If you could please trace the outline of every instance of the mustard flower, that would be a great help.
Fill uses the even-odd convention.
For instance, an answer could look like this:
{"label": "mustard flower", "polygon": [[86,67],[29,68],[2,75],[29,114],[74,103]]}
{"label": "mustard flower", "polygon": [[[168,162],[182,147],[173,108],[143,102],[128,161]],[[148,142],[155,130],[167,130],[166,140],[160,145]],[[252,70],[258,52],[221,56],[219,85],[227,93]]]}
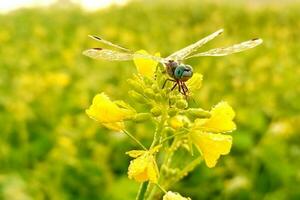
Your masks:
{"label": "mustard flower", "polygon": [[202,154],[203,157],[207,166],[211,168],[215,166],[218,160],[221,155],[225,155],[229,153],[232,145],[232,136],[228,135],[221,134],[221,133],[228,132],[232,131],[236,129],[236,125],[233,121],[235,114],[232,108],[225,102],[220,102],[210,111],[211,117],[207,119],[199,119],[195,120],[191,133],[192,140],[193,142]]}
{"label": "mustard flower", "polygon": [[[136,66],[138,73],[142,75],[143,76],[150,78],[153,78],[154,74],[156,70],[156,65],[157,67],[158,62],[154,60],[145,58],[141,58],[137,56],[133,59],[133,60]],[[147,51],[143,50],[138,50],[140,51],[135,52],[139,54],[150,55]],[[156,53],[155,56],[160,56],[160,53]]]}
{"label": "mustard flower", "polygon": [[171,191],[169,191],[163,196],[163,200],[191,200],[190,198],[182,197],[179,193],[175,193]]}
{"label": "mustard flower", "polygon": [[130,118],[134,117],[136,113],[135,110],[128,105],[122,101],[116,101],[114,102],[110,100],[108,96],[103,93],[99,94],[97,94],[94,98],[92,104],[86,111],[87,115],[91,118],[102,124],[104,126],[110,129],[118,131],[124,129],[124,125],[123,121]]}
{"label": "mustard flower", "polygon": [[153,183],[157,183],[158,179],[159,171],[153,154],[157,152],[160,147],[161,146],[157,146],[152,149],[148,151],[142,150],[133,150],[126,153],[127,154],[131,157],[135,158],[135,159],[131,161],[128,170],[128,177],[135,180],[139,182],[149,181]]}

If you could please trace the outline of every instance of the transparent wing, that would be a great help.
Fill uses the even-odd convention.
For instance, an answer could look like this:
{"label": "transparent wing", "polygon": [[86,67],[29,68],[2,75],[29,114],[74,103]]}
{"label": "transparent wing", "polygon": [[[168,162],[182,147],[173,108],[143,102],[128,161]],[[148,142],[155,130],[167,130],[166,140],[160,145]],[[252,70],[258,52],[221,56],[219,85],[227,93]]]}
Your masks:
{"label": "transparent wing", "polygon": [[192,53],[205,44],[219,35],[223,32],[223,29],[221,29],[217,31],[198,41],[197,42],[190,45],[180,50],[175,52],[166,58],[168,60],[184,60],[184,58]]}
{"label": "transparent wing", "polygon": [[94,59],[108,60],[111,61],[124,61],[131,60],[135,58],[139,58],[150,59],[154,60],[158,62],[164,63],[166,62],[165,59],[161,58],[157,56],[148,55],[137,53],[123,52],[119,52],[114,50],[99,48],[93,48],[84,51],[83,54]]}
{"label": "transparent wing", "polygon": [[258,38],[254,39],[237,44],[228,47],[218,48],[212,49],[206,52],[198,53],[187,57],[187,59],[189,58],[203,56],[224,56],[235,53],[247,50],[248,49],[253,48],[261,44],[264,41],[261,39]]}
{"label": "transparent wing", "polygon": [[93,39],[102,43],[118,49],[128,52],[130,52],[132,51],[119,45],[113,43],[107,40],[104,40],[104,39],[94,35],[89,35],[89,37],[91,37]]}
{"label": "transparent wing", "polygon": [[108,60],[111,61],[121,61],[132,60],[133,58],[133,54],[131,53],[120,52],[112,50],[99,48],[93,48],[84,51],[83,54],[94,59]]}

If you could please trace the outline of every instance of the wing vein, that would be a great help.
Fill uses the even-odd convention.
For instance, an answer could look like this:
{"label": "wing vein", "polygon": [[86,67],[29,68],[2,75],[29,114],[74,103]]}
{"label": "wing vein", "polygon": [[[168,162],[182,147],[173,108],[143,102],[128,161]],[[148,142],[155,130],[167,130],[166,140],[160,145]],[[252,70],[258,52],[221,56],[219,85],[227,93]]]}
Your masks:
{"label": "wing vein", "polygon": [[166,58],[169,60],[184,60],[186,56],[187,56],[194,52],[202,46],[219,35],[223,32],[223,29],[221,29],[217,31],[194,43],[180,50],[175,52]]}

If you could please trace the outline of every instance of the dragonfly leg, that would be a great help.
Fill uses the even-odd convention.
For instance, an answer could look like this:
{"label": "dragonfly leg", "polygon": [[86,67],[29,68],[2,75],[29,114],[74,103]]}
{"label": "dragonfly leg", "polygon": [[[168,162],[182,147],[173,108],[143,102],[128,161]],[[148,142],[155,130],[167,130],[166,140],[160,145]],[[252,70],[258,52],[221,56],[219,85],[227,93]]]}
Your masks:
{"label": "dragonfly leg", "polygon": [[178,84],[179,83],[175,83],[171,89],[172,92],[176,87]]}
{"label": "dragonfly leg", "polygon": [[182,89],[181,95],[182,93],[187,101],[188,94],[187,96],[188,90],[188,89],[184,82],[180,82],[180,85]]}
{"label": "dragonfly leg", "polygon": [[178,81],[178,90],[182,95],[181,88],[181,83],[182,82]]}
{"label": "dragonfly leg", "polygon": [[184,82],[182,82],[182,85],[185,90],[186,93],[189,93],[189,89],[188,88]]}
{"label": "dragonfly leg", "polygon": [[170,109],[172,107],[172,103],[170,98],[168,99],[169,107]]}
{"label": "dragonfly leg", "polygon": [[185,90],[184,84],[185,83],[181,82],[181,86],[183,95],[186,96],[186,88]]}
{"label": "dragonfly leg", "polygon": [[163,85],[162,88],[163,90],[167,82],[168,81],[177,82],[175,80],[171,79],[169,79],[169,78],[165,80]]}

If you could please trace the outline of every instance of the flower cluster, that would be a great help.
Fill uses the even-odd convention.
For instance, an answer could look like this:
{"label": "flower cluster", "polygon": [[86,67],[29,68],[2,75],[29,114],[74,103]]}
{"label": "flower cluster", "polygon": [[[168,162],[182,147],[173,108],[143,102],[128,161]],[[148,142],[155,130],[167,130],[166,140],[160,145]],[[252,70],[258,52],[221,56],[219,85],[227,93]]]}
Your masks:
{"label": "flower cluster", "polygon": [[[94,97],[92,105],[86,111],[87,115],[109,129],[123,132],[140,145],[141,150],[132,150],[125,153],[134,159],[130,163],[128,169],[128,177],[138,182],[142,182],[141,190],[138,194],[138,199],[152,199],[158,196],[162,196],[161,192],[165,193],[162,200],[190,200],[178,194],[170,191],[166,192],[172,185],[186,175],[198,165],[202,159],[209,168],[215,167],[221,155],[225,155],[229,153],[232,145],[232,136],[227,134],[237,128],[233,120],[235,116],[235,112],[228,103],[223,101],[214,106],[211,110],[207,111],[198,107],[189,107],[189,102],[178,90],[170,91],[171,84],[162,89],[163,82],[168,78],[165,72],[164,66],[158,66],[157,62],[152,60],[138,57],[133,60],[139,72],[127,81],[132,88],[129,92],[129,96],[136,102],[144,105],[146,112],[140,113],[123,101],[112,101],[104,93],[98,94]],[[127,131],[124,122],[129,120],[137,122],[152,121],[156,126],[155,131],[146,134],[153,134],[153,140],[151,146],[147,148],[132,134]],[[176,156],[179,149],[186,149],[190,154],[190,158],[195,161],[186,164],[190,167],[177,166],[172,162]],[[202,75],[196,72],[191,79],[186,82],[189,92],[191,96],[201,88],[202,82]],[[147,54],[147,52],[142,50],[138,54]],[[157,162],[158,155],[163,159]],[[199,150],[194,152],[193,148]]]}

